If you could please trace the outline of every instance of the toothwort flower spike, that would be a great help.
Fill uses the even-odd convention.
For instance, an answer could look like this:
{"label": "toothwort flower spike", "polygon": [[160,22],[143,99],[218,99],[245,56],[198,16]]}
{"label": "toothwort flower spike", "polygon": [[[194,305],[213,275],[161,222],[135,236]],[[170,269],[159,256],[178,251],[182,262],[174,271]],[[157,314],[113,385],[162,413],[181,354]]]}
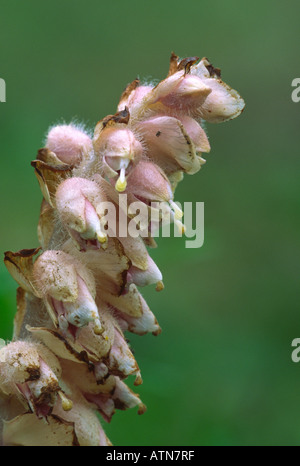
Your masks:
{"label": "toothwort flower spike", "polygon": [[147,411],[138,394],[133,393],[126,384],[128,376],[135,376],[135,386],[142,384],[141,372],[125,333],[160,335],[161,329],[156,318],[145,301],[139,288],[154,285],[159,292],[164,288],[162,273],[149,254],[149,248],[156,245],[151,233],[169,218],[176,226],[181,235],[185,230],[181,208],[174,198],[175,191],[184,174],[192,175],[199,171],[205,162],[202,154],[210,152],[210,145],[202,121],[216,123],[236,118],[244,109],[244,102],[238,93],[221,80],[221,72],[205,58],[190,57],[182,59],[172,53],[167,77],[155,86],[144,86],[136,79],[126,87],[120,99],[116,113],[103,118],[98,122],[92,135],[82,126],[72,124],[55,126],[49,130],[45,145],[32,162],[43,196],[38,227],[39,247],[16,252],[6,251],[4,260],[6,267],[18,284],[16,313],[12,341],[7,343],[0,339],[0,441],[1,445],[44,446],[109,446],[112,442],[104,435],[103,422],[110,422],[116,409],[137,408],[138,415]]}

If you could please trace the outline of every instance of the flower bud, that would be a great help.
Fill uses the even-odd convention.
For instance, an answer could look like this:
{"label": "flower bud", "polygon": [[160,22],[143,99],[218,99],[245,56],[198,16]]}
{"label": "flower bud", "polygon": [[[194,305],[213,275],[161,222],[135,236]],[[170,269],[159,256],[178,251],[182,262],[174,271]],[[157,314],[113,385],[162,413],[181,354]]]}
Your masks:
{"label": "flower bud", "polygon": [[79,127],[71,124],[69,125],[61,125],[51,128],[47,136],[46,147],[55,153],[56,155],[61,161],[70,165],[77,165],[81,162],[83,155],[92,151],[92,143],[91,138]]}

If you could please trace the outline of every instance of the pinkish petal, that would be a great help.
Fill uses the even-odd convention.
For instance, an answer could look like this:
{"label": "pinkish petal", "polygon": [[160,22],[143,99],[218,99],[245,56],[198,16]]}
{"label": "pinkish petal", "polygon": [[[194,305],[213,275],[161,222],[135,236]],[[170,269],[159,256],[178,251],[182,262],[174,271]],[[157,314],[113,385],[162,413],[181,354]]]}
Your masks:
{"label": "pinkish petal", "polygon": [[149,255],[148,258],[148,266],[146,270],[142,270],[134,266],[130,267],[127,274],[127,283],[133,283],[137,286],[141,286],[142,287],[147,286],[152,284],[156,284],[162,281],[162,276],[161,272],[153,260]]}
{"label": "pinkish petal", "polygon": [[164,106],[169,107],[179,112],[189,112],[203,104],[203,103],[212,90],[199,78],[190,74],[186,74],[184,70],[181,70],[169,76],[155,87],[149,95],[147,103],[150,108],[154,106],[156,103],[161,102]]}
{"label": "pinkish petal", "polygon": [[127,180],[128,184],[127,191],[133,193],[136,197],[152,201],[168,201],[173,198],[172,190],[168,179],[161,168],[153,163],[141,160],[131,171]]}
{"label": "pinkish petal", "polygon": [[137,406],[139,407],[138,414],[142,414],[146,412],[146,407],[141,401],[138,395],[133,392],[123,381],[116,377],[116,385],[115,390],[113,394],[113,398],[116,409],[124,410],[133,408]]}
{"label": "pinkish petal", "polygon": [[192,174],[198,171],[201,165],[198,159],[194,145],[181,122],[176,118],[165,116],[159,116],[143,121],[136,126],[140,130],[147,148],[147,156],[162,168],[168,175],[179,170]]}
{"label": "pinkish petal", "polygon": [[73,177],[62,182],[56,192],[56,206],[62,223],[69,229],[78,232],[83,239],[98,240],[103,244],[106,240],[106,236],[103,225],[101,223],[101,219],[97,213],[97,207],[107,200],[98,183],[83,178]]}
{"label": "pinkish petal", "polygon": [[204,84],[209,87],[212,91],[202,105],[198,107],[196,114],[205,120],[206,120],[212,123],[217,123],[229,120],[238,117],[245,107],[245,102],[237,92],[221,80],[220,75],[220,70],[214,71],[216,70],[204,57],[197,66],[196,65],[191,68],[191,73],[201,79]]}
{"label": "pinkish petal", "polygon": [[91,410],[89,405],[83,397],[84,396],[74,393],[72,398],[73,402],[73,408],[69,411],[65,412],[60,408],[56,406],[53,413],[66,421],[73,424],[79,446],[107,446],[111,445],[110,441],[107,438],[100,423],[97,415],[95,411]]}
{"label": "pinkish petal", "polygon": [[109,356],[108,365],[110,373],[121,376],[123,379],[130,375],[136,375],[136,380],[135,384],[141,383],[140,372],[139,368],[135,359],[126,342],[124,337],[121,332],[121,331],[115,328],[115,333],[114,340]]}
{"label": "pinkish petal", "polygon": [[145,301],[134,284],[130,284],[127,290],[119,297],[111,295],[103,290],[101,295],[101,299],[108,304],[114,307],[120,311],[130,316],[136,317],[140,317],[143,313],[143,308],[148,307]]}
{"label": "pinkish petal", "polygon": [[186,132],[192,141],[194,145],[197,152],[206,152],[204,153],[210,152],[210,146],[207,135],[204,130],[201,126],[196,120],[188,116],[184,116],[179,118],[184,127]]}

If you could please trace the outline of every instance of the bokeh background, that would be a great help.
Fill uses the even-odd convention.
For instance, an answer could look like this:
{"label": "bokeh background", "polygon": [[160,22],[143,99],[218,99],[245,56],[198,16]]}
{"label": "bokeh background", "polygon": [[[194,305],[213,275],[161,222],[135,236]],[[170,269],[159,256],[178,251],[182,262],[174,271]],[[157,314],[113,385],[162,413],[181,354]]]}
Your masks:
{"label": "bokeh background", "polygon": [[[207,56],[214,65],[221,68],[223,80],[239,91],[246,101],[246,110],[237,120],[207,127],[212,149],[206,165],[197,175],[185,178],[175,194],[178,201],[205,202],[205,243],[201,249],[185,249],[183,238],[159,239],[159,248],[152,253],[164,275],[165,290],[158,294],[151,287],[143,293],[164,331],[160,336],[129,337],[145,382],[137,389],[148,408],[147,414],[138,417],[135,410],[117,413],[106,430],[114,445],[190,446],[195,445],[300,445],[300,366],[291,361],[291,340],[300,336],[299,287],[300,241],[300,158],[299,153],[300,105],[291,100],[291,81],[300,75],[300,3],[296,1],[254,0],[250,2],[235,0],[140,1],[54,0],[47,2],[36,0],[0,0],[0,77],[6,80],[8,102],[0,104],[0,249],[15,251],[38,246],[36,232],[41,196],[30,162],[43,144],[47,129],[52,124],[76,119],[92,128],[99,119],[114,112],[123,88],[136,77],[162,79],[166,76],[171,50],[180,56]],[[0,337],[10,340],[12,333],[16,285],[0,261]]]}

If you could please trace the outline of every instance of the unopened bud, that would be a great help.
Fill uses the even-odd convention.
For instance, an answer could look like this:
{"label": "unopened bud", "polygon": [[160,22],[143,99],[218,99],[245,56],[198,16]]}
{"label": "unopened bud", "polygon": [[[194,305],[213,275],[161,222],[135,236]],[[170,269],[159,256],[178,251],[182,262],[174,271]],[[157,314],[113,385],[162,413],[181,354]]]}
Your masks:
{"label": "unopened bud", "polygon": [[46,145],[48,149],[54,152],[59,159],[63,162],[72,165],[78,165],[80,162],[84,154],[92,150],[92,142],[90,137],[83,131],[79,128],[71,124],[69,125],[61,125],[53,127],[48,133]]}

